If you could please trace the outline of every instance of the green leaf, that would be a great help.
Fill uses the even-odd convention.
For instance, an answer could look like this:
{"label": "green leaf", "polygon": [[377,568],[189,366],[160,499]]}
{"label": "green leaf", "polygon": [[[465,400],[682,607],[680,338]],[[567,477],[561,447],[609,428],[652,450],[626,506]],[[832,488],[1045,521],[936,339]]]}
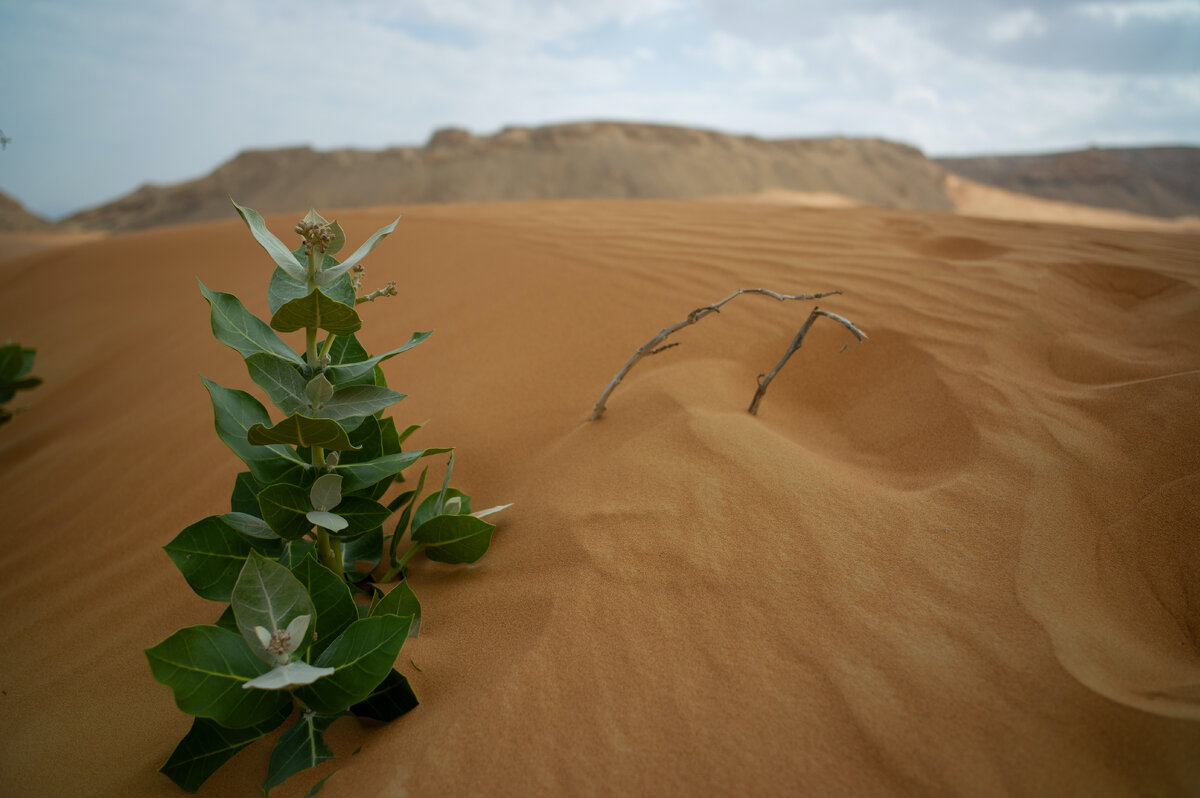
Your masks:
{"label": "green leaf", "polygon": [[278,267],[294,280],[303,281],[307,279],[306,268],[278,238],[269,231],[263,218],[257,211],[232,203],[256,240],[267,252]]}
{"label": "green leaf", "polygon": [[296,773],[313,767],[335,756],[324,741],[323,734],[342,713],[324,715],[302,712],[294,725],[282,734],[272,752],[269,763],[267,780],[262,785],[265,794]]}
{"label": "green leaf", "polygon": [[373,370],[376,365],[418,345],[432,335],[433,331],[414,332],[408,341],[403,346],[358,362],[330,365],[325,372],[336,382],[342,382],[356,378]]}
{"label": "green leaf", "polygon": [[340,451],[354,448],[347,436],[346,430],[334,420],[326,418],[314,418],[298,413],[294,413],[271,428],[257,422],[247,430],[247,441],[255,445],[278,444],[287,444],[305,447],[319,446],[327,449]]}
{"label": "green leaf", "polygon": [[[269,311],[273,314],[288,301],[306,296],[310,292],[306,281],[299,282],[286,275],[281,269],[276,268],[272,275],[267,294]],[[355,291],[349,274],[323,288],[324,293],[331,298],[343,304],[354,306],[355,301]],[[303,244],[291,253],[299,260],[306,260]],[[325,268],[334,267],[338,262],[327,254],[323,262]]]}
{"label": "green leaf", "polygon": [[334,395],[334,387],[323,375],[319,374],[305,385],[304,392],[309,406],[315,408],[320,408],[332,399]]}
{"label": "green leaf", "polygon": [[320,511],[314,510],[306,514],[307,520],[316,525],[334,533],[340,532],[347,528],[348,524],[347,520],[338,514],[326,511]]}
{"label": "green leaf", "polygon": [[[371,571],[380,563],[383,547],[383,534],[382,527],[377,527],[364,534],[358,535],[348,540],[344,540],[342,548],[343,562],[343,570],[349,580],[359,582],[371,575]],[[361,563],[366,565],[365,571],[360,568]]]}
{"label": "green leaf", "polygon": [[267,353],[256,353],[246,358],[247,369],[252,380],[264,390],[272,402],[283,412],[289,414],[304,410],[309,404],[305,390],[305,379],[298,366]]}
{"label": "green leaf", "polygon": [[344,580],[319,563],[314,555],[309,554],[290,570],[303,585],[311,598],[316,614],[316,622],[313,630],[316,634],[316,640],[311,643],[311,657],[317,657],[351,624],[358,618],[356,607],[349,588]]}
{"label": "green leaf", "polygon": [[414,542],[427,544],[424,553],[428,558],[439,562],[455,564],[475,562],[485,554],[489,546],[494,525],[470,515],[438,515],[428,520],[412,532]]}
{"label": "green leaf", "polygon": [[[398,546],[400,541],[408,530],[416,499],[424,488],[425,483],[428,472],[428,466],[422,472],[415,490],[407,492],[396,498],[400,501],[392,503],[398,506],[403,506],[403,510],[391,538],[389,556],[389,561],[394,568],[398,563],[396,555]],[[389,505],[389,509],[397,509]]]}
{"label": "green leaf", "polygon": [[231,511],[255,515],[259,515],[259,508],[256,496],[262,488],[250,472],[240,472],[235,479],[235,486],[231,496]]}
{"label": "green leaf", "polygon": [[275,533],[265,521],[255,515],[238,512],[232,512],[218,516],[221,520],[245,537],[258,541],[276,541],[281,537]]}
{"label": "green leaf", "polygon": [[271,634],[286,629],[295,618],[304,615],[315,616],[315,609],[303,584],[283,565],[254,553],[247,558],[230,598],[239,630],[254,655],[273,664],[273,657],[266,652],[255,631],[255,627],[263,627]]}
{"label": "green leaf", "polygon": [[[407,426],[404,431],[397,434],[397,450],[399,450],[399,445],[402,445],[411,435],[424,426],[424,423],[414,424]],[[392,421],[393,427],[394,432],[394,421]]]}
{"label": "green leaf", "polygon": [[307,686],[296,689],[295,694],[309,708],[322,713],[338,713],[366,699],[385,678],[390,671],[408,634],[412,618],[390,615],[383,615],[354,621],[314,663],[321,667],[335,667],[335,673]]}
{"label": "green leaf", "polygon": [[347,526],[342,530],[336,530],[338,540],[349,540],[381,527],[390,516],[391,512],[386,506],[367,498],[356,496],[345,496],[336,508],[337,515],[341,517],[347,522]]}
{"label": "green leaf", "polygon": [[401,217],[397,217],[392,223],[380,229],[374,234],[350,256],[339,265],[331,269],[323,270],[316,275],[316,280],[319,285],[327,285],[348,272],[364,258],[385,238],[393,231]]}
{"label": "green leaf", "polygon": [[294,540],[285,544],[283,552],[277,561],[289,569],[293,568],[309,555],[316,557],[316,542],[309,540]]}
{"label": "green leaf", "polygon": [[339,463],[357,463],[376,459],[385,455],[379,420],[369,415],[359,426],[349,433],[349,438],[352,444],[361,447],[360,449],[347,451],[340,455]]}
{"label": "green leaf", "polygon": [[352,706],[350,711],[357,716],[369,718],[386,723],[396,719],[418,706],[419,702],[406,677],[393,668],[382,683],[364,700]]}
{"label": "green leaf", "polygon": [[227,604],[222,613],[214,623],[219,627],[226,629],[240,635],[233,612],[232,607]]}
{"label": "green leaf", "polygon": [[280,307],[273,316],[270,325],[273,329],[283,332],[291,332],[302,329],[311,328],[323,329],[333,334],[340,335],[356,332],[361,326],[361,320],[352,306],[343,304],[327,296],[319,289],[315,289],[304,297],[290,300]]}
{"label": "green leaf", "polygon": [[17,378],[24,364],[23,350],[19,344],[7,344],[0,347],[0,383],[7,383]]}
{"label": "green leaf", "polygon": [[219,516],[211,516],[189,525],[163,548],[194,591],[203,598],[215,601],[228,601],[240,570],[254,547]]}
{"label": "green leaf", "polygon": [[[320,793],[329,779],[340,770],[335,769],[315,783],[309,791],[305,793],[304,798],[313,798]],[[357,750],[361,750],[361,747]]]}
{"label": "green leaf", "polygon": [[357,428],[358,424],[351,421],[355,418],[361,418],[372,415],[404,399],[406,395],[389,389],[375,386],[358,385],[339,389],[321,408],[313,410],[310,414],[316,417],[333,419],[344,423],[350,429]]}
{"label": "green leaf", "polygon": [[[444,487],[444,492],[432,494],[426,497],[415,510],[412,521],[412,529],[416,530],[433,517],[444,514],[463,515],[469,515],[472,509],[471,500],[466,494],[454,488]],[[459,510],[453,514],[444,510],[445,504],[456,497],[459,501]],[[439,509],[439,501],[444,506]]]}
{"label": "green leaf", "polygon": [[381,480],[399,473],[422,457],[448,452],[453,448],[429,448],[421,450],[414,450],[386,456],[365,463],[341,463],[333,469],[340,474],[345,478],[342,488],[344,495],[375,484]]}
{"label": "green leaf", "polygon": [[309,496],[313,509],[320,511],[331,510],[342,501],[341,486],[343,479],[340,475],[332,474],[325,474],[318,478],[311,487]]}
{"label": "green leaf", "polygon": [[408,637],[418,637],[421,619],[421,608],[418,600],[406,581],[402,581],[386,595],[382,595],[370,608],[369,616],[388,614],[400,616],[412,616],[414,620]]}
{"label": "green leaf", "polygon": [[191,728],[159,771],[168,777],[181,788],[189,792],[194,792],[218,769],[236,753],[281,725],[289,718],[292,709],[290,702],[281,706],[278,712],[264,721],[242,729],[229,729],[207,718],[195,718]]}
{"label": "green leaf", "polygon": [[23,365],[16,375],[18,378],[23,376],[32,370],[36,356],[36,350],[31,348],[22,348],[23,361]]}
{"label": "green leaf", "polygon": [[235,295],[211,290],[198,280],[203,297],[209,302],[212,331],[217,340],[236,350],[244,357],[266,353],[299,364],[303,363],[301,356],[279,338],[270,326],[249,312]]}
{"label": "green leaf", "polygon": [[210,718],[225,727],[240,729],[264,723],[291,704],[290,696],[279,692],[242,689],[245,683],[270,669],[267,664],[253,654],[241,636],[217,626],[192,626],[181,629],[146,652],[155,679],[173,690],[177,706],[185,713]]}
{"label": "green leaf", "polygon": [[302,660],[297,660],[277,665],[266,673],[248,682],[244,686],[250,689],[273,690],[283,690],[302,685],[307,685],[334,672],[332,668],[321,668],[315,667]]}
{"label": "green leaf", "polygon": [[295,540],[301,538],[311,530],[311,524],[305,517],[310,508],[308,492],[298,486],[287,483],[277,483],[261,490],[257,498],[261,516],[275,533],[284,539]]}
{"label": "green leaf", "polygon": [[289,447],[278,445],[256,445],[248,442],[248,433],[252,426],[269,423],[270,419],[264,407],[251,395],[243,391],[225,388],[203,377],[202,381],[209,392],[213,404],[215,425],[219,437],[249,468],[254,478],[261,483],[268,484],[276,481],[294,469],[297,464],[302,467],[306,465]]}

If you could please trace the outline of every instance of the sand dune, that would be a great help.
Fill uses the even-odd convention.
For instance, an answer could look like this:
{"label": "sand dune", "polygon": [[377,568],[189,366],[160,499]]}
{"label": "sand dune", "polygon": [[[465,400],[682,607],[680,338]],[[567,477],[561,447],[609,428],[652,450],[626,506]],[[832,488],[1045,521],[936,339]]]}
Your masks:
{"label": "sand dune", "polygon": [[[386,364],[391,384],[410,395],[395,411],[400,422],[431,420],[415,443],[458,445],[457,483],[484,504],[514,501],[483,563],[456,571],[420,561],[410,578],[425,607],[424,628],[399,659],[424,704],[381,730],[340,719],[329,734],[338,759],[272,793],[295,797],[337,766],[321,796],[572,795],[1197,795],[1200,783],[1200,235],[1100,230],[880,209],[816,209],[747,202],[561,201],[371,209],[338,214],[353,243],[403,210],[406,218],[369,266],[367,284],[395,278],[407,299],[365,306],[366,343],[373,352],[420,329],[437,328],[427,344]],[[0,310],[9,334],[38,349],[43,386],[21,398],[31,409],[0,431],[0,503],[9,519],[0,564],[3,628],[0,770],[11,795],[180,795],[156,770],[190,723],[151,676],[141,651],[181,625],[210,620],[215,607],[193,596],[159,548],[191,521],[225,509],[237,462],[216,438],[198,372],[229,385],[250,386],[237,356],[211,339],[196,281],[244,296],[262,314],[268,265],[237,220],[123,235],[0,263]],[[745,296],[679,336],[683,344],[638,366],[613,395],[601,422],[585,420],[602,387],[638,345],[694,308],[750,285],[785,291],[846,290],[821,304],[860,323],[871,340],[839,354],[846,331],[820,323],[765,397],[759,417],[746,414],[757,374],[774,363],[810,307]],[[240,753],[200,795],[251,795],[266,770],[266,748]]]}

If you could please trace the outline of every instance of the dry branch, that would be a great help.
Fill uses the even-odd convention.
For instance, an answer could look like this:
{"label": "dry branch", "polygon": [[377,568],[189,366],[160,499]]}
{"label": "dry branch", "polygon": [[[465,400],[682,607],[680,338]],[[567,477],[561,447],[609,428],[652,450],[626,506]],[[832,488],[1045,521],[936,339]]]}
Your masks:
{"label": "dry branch", "polygon": [[[830,318],[842,324],[856,337],[860,344],[867,336],[850,321],[839,315],[814,307],[810,314],[775,367],[770,372],[758,375],[758,386],[748,410],[751,414],[756,415],[760,402],[771,382],[794,353],[801,347],[804,338],[818,317],[823,316]],[[847,347],[843,346],[841,352]]]}
{"label": "dry branch", "polygon": [[[662,330],[648,342],[640,347],[629,360],[617,373],[604,390],[594,406],[590,419],[594,421],[601,417],[605,410],[608,397],[636,363],[644,357],[655,354],[678,345],[678,342],[664,345],[664,341],[672,334],[685,327],[696,323],[701,319],[713,313],[719,313],[721,307],[741,294],[760,294],[780,301],[795,300],[812,300],[843,293],[839,290],[812,294],[796,295],[781,294],[764,288],[748,288],[739,290],[718,302],[698,308],[690,312],[684,320]],[[862,341],[863,335],[851,324],[841,317],[822,311],[818,312],[814,308],[814,314],[825,315],[846,324]],[[802,333],[806,332],[815,316],[811,314]],[[759,392],[765,391],[760,375]],[[761,395],[756,394],[755,406]],[[783,360],[771,374],[782,366]],[[793,350],[789,350],[786,360]],[[797,349],[800,344],[794,342]]]}

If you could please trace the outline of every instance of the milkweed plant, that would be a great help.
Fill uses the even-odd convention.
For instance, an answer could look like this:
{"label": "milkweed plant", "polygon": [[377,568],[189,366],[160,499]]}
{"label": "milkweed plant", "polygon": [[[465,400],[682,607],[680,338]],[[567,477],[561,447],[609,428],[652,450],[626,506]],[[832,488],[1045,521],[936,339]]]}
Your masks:
{"label": "milkweed plant", "polygon": [[[395,228],[398,219],[378,231],[341,263],[335,257],[347,240],[340,226],[311,211],[293,229],[304,241],[293,251],[269,231],[260,213],[233,203],[239,215],[276,265],[267,289],[270,323],[251,314],[236,296],[199,286],[209,305],[213,336],[243,356],[250,377],[282,415],[278,422],[252,394],[201,378],[211,398],[217,435],[246,466],[235,478],[228,512],[207,517],[183,529],[164,549],[195,593],[226,605],[214,623],[184,627],[146,651],[154,678],[171,689],[177,706],[195,720],[160,771],[191,793],[238,751],[290,721],[271,751],[264,793],[296,773],[334,757],[322,735],[336,719],[348,715],[389,723],[418,705],[407,678],[394,665],[404,643],[420,631],[421,605],[405,579],[408,563],[418,553],[444,564],[474,563],[488,551],[494,526],[483,518],[509,505],[472,513],[470,497],[450,486],[454,455],[449,448],[405,449],[405,442],[420,424],[401,429],[383,412],[405,396],[389,387],[379,364],[424,342],[431,332],[416,332],[402,346],[370,356],[355,336],[362,324],[356,306],[398,293],[394,285],[360,296],[364,258]],[[442,486],[423,496],[428,466],[411,489],[401,473],[425,457],[449,453]],[[295,349],[277,335],[304,331],[303,349]]]}

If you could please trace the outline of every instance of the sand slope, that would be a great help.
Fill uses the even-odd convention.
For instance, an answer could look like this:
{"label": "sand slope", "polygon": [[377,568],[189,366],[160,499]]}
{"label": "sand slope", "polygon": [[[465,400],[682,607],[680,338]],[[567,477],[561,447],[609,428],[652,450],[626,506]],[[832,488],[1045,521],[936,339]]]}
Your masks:
{"label": "sand slope", "polygon": [[[438,329],[427,344],[386,364],[392,384],[410,395],[395,411],[401,423],[432,419],[416,443],[458,445],[457,483],[485,505],[513,501],[484,563],[456,571],[421,561],[411,575],[427,617],[399,661],[425,703],[382,730],[338,720],[329,738],[340,758],[272,794],[297,796],[337,766],[322,796],[567,795],[1190,795],[1200,788],[1200,236],[1047,226],[878,209],[825,210],[747,203],[592,201],[413,207],[368,269],[368,284],[395,278],[408,299],[363,308],[372,352],[419,329]],[[115,237],[0,264],[0,310],[9,334],[38,349],[43,387],[21,399],[32,407],[0,432],[0,503],[8,519],[0,562],[4,649],[0,650],[0,772],[11,795],[180,795],[156,769],[190,723],[151,676],[141,652],[181,625],[214,618],[216,607],[193,596],[159,548],[191,521],[224,510],[238,463],[215,437],[198,371],[227,385],[251,385],[236,354],[212,340],[195,280],[247,297],[260,313],[269,265],[237,220]],[[821,323],[769,391],[757,419],[745,413],[757,374],[773,364],[809,308],[746,296],[679,336],[683,344],[640,365],[614,394],[600,423],[584,421],[603,385],[639,344],[695,307],[751,285],[796,292],[844,288],[822,306],[858,321],[871,341],[838,355],[846,332]],[[261,746],[238,755],[200,794],[251,795],[264,775],[268,751]],[[338,214],[353,243],[391,219],[396,208]]]}

